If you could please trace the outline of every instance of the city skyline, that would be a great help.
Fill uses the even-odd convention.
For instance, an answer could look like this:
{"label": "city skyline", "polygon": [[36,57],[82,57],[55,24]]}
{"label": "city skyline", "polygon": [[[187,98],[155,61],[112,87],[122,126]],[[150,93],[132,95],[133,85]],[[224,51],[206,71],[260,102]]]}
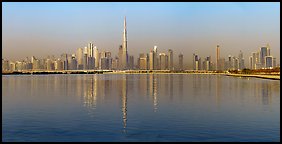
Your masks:
{"label": "city skyline", "polygon": [[[72,3],[57,4],[51,3],[38,4],[30,3],[17,4],[3,3],[3,32],[2,57],[13,60],[18,60],[33,56],[37,56],[42,58],[52,54],[58,56],[64,53],[72,54],[79,48],[92,41],[99,50],[112,52],[113,56],[118,55],[118,45],[125,45],[121,37],[121,29],[115,29],[122,24],[117,18],[126,16],[129,21],[128,25],[129,29],[128,55],[133,55],[135,60],[140,53],[148,53],[156,44],[159,52],[167,52],[168,49],[172,49],[174,54],[174,64],[178,63],[178,54],[182,53],[184,58],[183,63],[183,67],[192,66],[191,59],[194,52],[204,58],[210,56],[212,61],[215,62],[215,46],[220,44],[220,57],[226,58],[230,54],[233,56],[238,56],[240,50],[244,53],[245,63],[247,63],[249,56],[260,48],[265,46],[269,42],[271,49],[271,53],[276,60],[280,65],[280,26],[279,17],[277,19],[269,14],[280,10],[280,4],[268,3],[262,7],[265,9],[260,11],[256,10],[263,5],[258,3],[236,4],[217,3],[213,4],[198,4],[184,3],[184,7],[177,3],[170,3],[171,5],[164,3],[138,3],[143,5],[128,3],[92,3],[85,5],[80,3],[77,7],[72,5]],[[80,31],[77,35],[88,35],[80,37],[72,41],[67,40],[70,46],[65,45],[66,41],[52,41],[56,38],[63,37],[73,37],[73,33],[69,31],[65,34],[61,33],[66,29],[59,30],[53,38],[48,37],[53,31],[49,28],[56,26],[55,23],[43,24],[48,29],[44,29],[38,25],[32,28],[32,25],[26,26],[24,25],[31,22],[40,15],[27,17],[24,13],[29,13],[35,10],[51,20],[50,10],[59,11],[61,7],[65,7],[65,14],[76,12],[70,9],[81,7],[86,9],[75,16],[66,18],[58,16],[53,18],[60,18],[75,21],[79,15],[85,15],[96,7],[101,6],[100,11],[112,11],[112,9],[119,11],[124,7],[125,11],[123,15],[116,14],[112,19],[102,16],[111,15],[103,13],[98,17],[93,12],[89,15],[95,15],[97,19],[104,22],[95,22],[104,25],[95,28],[95,23],[91,24],[82,22],[78,29],[85,25],[85,28],[90,31]],[[234,30],[221,40],[217,40],[212,37],[211,28],[219,28],[213,24],[216,21],[212,21],[208,24],[199,23],[200,27],[192,26],[183,27],[187,19],[180,21],[179,16],[175,17],[179,12],[183,12],[189,7],[200,13],[200,10],[211,5],[215,7],[227,8],[228,5],[234,9],[229,10],[225,10],[237,17],[241,18],[243,24],[236,27],[229,22],[218,23],[219,26],[226,26],[228,23],[227,29],[223,27],[221,31],[228,30]],[[265,21],[261,21],[261,23],[257,23],[258,26],[254,28],[249,27],[252,23],[248,24],[249,20],[245,15],[248,8],[252,9],[251,14],[255,12],[261,12],[257,14],[270,15],[266,18],[273,20],[269,24],[275,25],[263,27]],[[140,12],[143,7],[147,7],[149,12],[155,9],[157,13],[152,13],[153,17],[147,14],[145,18],[152,19],[157,15],[162,16],[165,12],[171,20],[167,21],[162,18],[155,17],[155,21],[148,22],[144,19],[145,23],[135,18],[134,13],[139,12],[139,17],[147,12]],[[223,17],[220,10],[216,11],[212,6],[209,11],[215,14],[219,17]],[[230,41],[235,35],[242,37],[242,41],[237,40]],[[105,32],[99,32],[89,35],[89,34],[98,28]],[[24,31],[30,29],[30,37],[26,37]],[[183,44],[184,39],[182,35],[187,36],[187,43]],[[13,21],[23,25],[20,26],[8,21]],[[254,31],[254,35],[243,31]],[[187,31],[192,33],[192,37],[186,34]],[[38,5],[33,10],[30,5]],[[18,14],[22,10],[26,10],[21,13],[21,19]],[[176,30],[179,35],[171,32]],[[269,7],[275,8],[270,12]],[[195,28],[198,30],[199,34],[195,32]],[[34,37],[39,36],[40,41]],[[205,17],[200,20],[205,22]],[[17,12],[14,8],[20,8]],[[133,10],[129,8],[137,8],[137,10]],[[142,33],[148,33],[142,37]],[[184,32],[180,33],[181,27]],[[223,36],[220,32],[216,34]],[[143,30],[147,27],[150,30]],[[251,17],[255,21],[259,20]],[[191,17],[190,22],[194,22]],[[210,39],[206,39],[208,34]],[[245,45],[249,45],[247,50]],[[39,11],[37,8],[44,9]],[[42,23],[38,20],[37,24]],[[74,29],[77,26],[72,25]],[[50,33],[45,30],[51,30]],[[202,38],[203,42],[199,42]],[[57,26],[55,29],[61,27]],[[234,32],[238,30],[241,32]],[[69,27],[70,24],[65,27]],[[152,34],[154,38],[151,38]]]}

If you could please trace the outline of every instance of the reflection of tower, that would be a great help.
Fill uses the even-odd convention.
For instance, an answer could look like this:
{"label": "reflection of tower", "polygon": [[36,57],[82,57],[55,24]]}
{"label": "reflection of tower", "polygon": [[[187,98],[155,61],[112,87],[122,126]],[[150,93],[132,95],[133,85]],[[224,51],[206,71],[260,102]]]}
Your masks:
{"label": "reflection of tower", "polygon": [[178,89],[179,87],[179,94],[182,101],[183,95],[183,75],[181,74],[178,75],[179,80],[179,84]]}
{"label": "reflection of tower", "polygon": [[173,100],[173,76],[175,75],[169,75],[170,79],[169,78],[170,89],[169,87],[170,95],[170,100]]}
{"label": "reflection of tower", "polygon": [[218,102],[220,102],[221,92],[220,93],[221,87],[221,83],[220,79],[221,77],[220,76],[216,76],[216,96],[215,94],[216,100],[216,104],[218,107],[220,103]]}
{"label": "reflection of tower", "polygon": [[122,93],[122,106],[123,122],[123,128],[126,128],[127,120],[127,75],[123,75],[122,84],[121,95]]}
{"label": "reflection of tower", "polygon": [[84,106],[89,107],[87,108],[91,109],[95,110],[96,109],[97,99],[97,77],[95,74],[94,78],[91,78],[91,82],[88,86],[88,83],[85,87],[87,88],[84,94]]}
{"label": "reflection of tower", "polygon": [[155,75],[153,74],[148,75],[150,76],[149,79],[149,84],[150,96],[154,97],[153,98],[154,113],[155,112],[156,112],[158,104],[157,95],[157,79]]}
{"label": "reflection of tower", "polygon": [[86,88],[82,91],[84,91],[83,99],[84,103],[84,106],[88,108],[89,112],[91,115],[92,117],[93,115],[93,110],[97,109],[96,108],[97,102],[97,77],[95,74],[95,76],[91,78],[91,79],[89,83],[88,78],[86,75],[83,80],[85,83],[84,88]]}
{"label": "reflection of tower", "polygon": [[271,85],[268,83],[263,83],[261,84],[261,88],[262,92],[261,90],[262,104],[265,105],[269,105],[271,102]]}

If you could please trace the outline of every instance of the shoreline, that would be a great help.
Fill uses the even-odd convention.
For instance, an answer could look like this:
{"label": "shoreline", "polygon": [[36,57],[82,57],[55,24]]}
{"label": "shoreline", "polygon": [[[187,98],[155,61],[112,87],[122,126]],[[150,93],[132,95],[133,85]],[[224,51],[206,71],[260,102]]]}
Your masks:
{"label": "shoreline", "polygon": [[280,75],[267,75],[253,74],[225,74],[226,76],[241,77],[251,77],[258,78],[267,79],[276,80],[280,80]]}
{"label": "shoreline", "polygon": [[72,74],[70,75],[77,74],[188,74],[205,75],[222,75],[226,76],[241,77],[249,77],[258,78],[267,79],[276,80],[280,80],[280,75],[272,75],[254,74],[241,74],[223,73],[216,73],[212,72],[208,73],[204,73],[186,72],[118,72],[106,71],[104,72],[99,72],[75,73],[50,72],[42,73],[34,73],[30,72],[24,73],[2,73],[2,77],[4,75],[46,75],[63,74]]}

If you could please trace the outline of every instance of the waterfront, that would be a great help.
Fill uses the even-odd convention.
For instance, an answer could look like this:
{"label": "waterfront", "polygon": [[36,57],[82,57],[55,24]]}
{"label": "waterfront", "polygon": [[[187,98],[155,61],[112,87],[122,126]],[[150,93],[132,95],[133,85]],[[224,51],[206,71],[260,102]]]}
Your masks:
{"label": "waterfront", "polygon": [[57,75],[10,75],[2,76],[2,135],[2,141],[280,141],[280,81],[251,78],[228,77],[223,75],[185,74],[125,74]]}

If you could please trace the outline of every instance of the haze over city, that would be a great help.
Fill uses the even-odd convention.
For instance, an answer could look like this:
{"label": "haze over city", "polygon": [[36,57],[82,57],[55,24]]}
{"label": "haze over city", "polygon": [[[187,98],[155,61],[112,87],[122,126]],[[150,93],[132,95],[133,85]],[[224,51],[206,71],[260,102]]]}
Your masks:
{"label": "haze over city", "polygon": [[228,54],[238,56],[240,49],[243,53],[247,64],[248,58],[252,52],[258,51],[260,47],[265,46],[269,43],[271,50],[271,55],[277,58],[277,63],[280,63],[280,3],[110,3],[105,3],[2,3],[3,12],[2,41],[2,57],[12,60],[18,60],[33,56],[40,57],[45,57],[49,55],[59,56],[63,53],[75,53],[76,49],[86,47],[88,42],[93,42],[96,47],[100,50],[112,51],[113,55],[117,55],[119,46],[122,44],[123,20],[126,15],[127,21],[128,53],[136,58],[138,57],[139,53],[148,53],[156,44],[159,52],[167,52],[168,49],[172,49],[175,55],[174,61],[177,62],[177,55],[181,52],[184,56],[184,65],[189,67],[192,63],[193,53],[197,53],[201,57],[211,56],[212,60],[215,61],[216,49],[216,45],[219,44],[221,49],[221,57],[227,58]]}

